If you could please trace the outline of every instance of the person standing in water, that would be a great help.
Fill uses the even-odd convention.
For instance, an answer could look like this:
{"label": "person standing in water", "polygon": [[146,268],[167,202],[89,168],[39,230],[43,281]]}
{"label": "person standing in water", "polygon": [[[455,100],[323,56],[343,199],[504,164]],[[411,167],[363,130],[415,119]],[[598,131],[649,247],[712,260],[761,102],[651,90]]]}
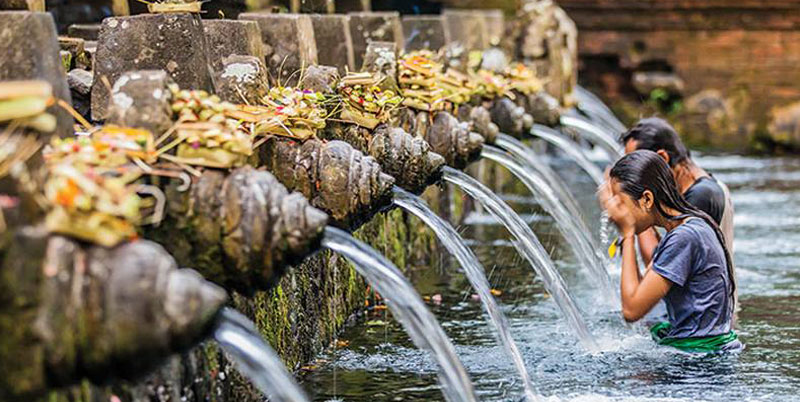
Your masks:
{"label": "person standing in water", "polygon": [[[714,219],[689,203],[680,193],[669,166],[656,152],[640,149],[624,156],[607,172],[607,179],[598,192],[600,202],[622,234],[622,260],[621,287],[622,310],[624,318],[630,322],[640,320],[663,298],[667,307],[668,321],[657,324],[650,331],[659,344],[672,346],[684,351],[708,353],[739,350],[743,347],[732,327],[735,285],[732,279],[732,261],[722,233]],[[636,236],[653,227],[663,227],[667,232],[655,248],[649,267],[643,276],[639,271],[635,246]]]}
{"label": "person standing in water", "polygon": [[[726,185],[695,164],[687,147],[683,144],[674,128],[663,119],[652,117],[639,120],[631,129],[621,135],[620,139],[624,146],[626,154],[643,149],[655,152],[668,164],[679,191],[688,202],[713,218],[722,231],[727,249],[732,251],[734,234],[733,217],[734,211],[729,191]],[[637,237],[641,255],[645,265],[650,263],[659,240],[658,232],[651,229],[643,232]],[[738,292],[734,294],[735,304],[735,311],[738,311]],[[734,268],[732,280],[737,283]]]}

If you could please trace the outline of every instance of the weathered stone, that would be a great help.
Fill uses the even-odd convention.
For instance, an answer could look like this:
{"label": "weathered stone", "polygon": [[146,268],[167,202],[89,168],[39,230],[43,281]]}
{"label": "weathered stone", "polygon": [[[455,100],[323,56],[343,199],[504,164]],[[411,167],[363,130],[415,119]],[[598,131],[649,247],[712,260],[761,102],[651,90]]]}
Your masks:
{"label": "weathered stone", "polygon": [[80,38],[61,36],[58,39],[61,50],[69,52],[71,56],[71,68],[91,69],[91,58],[87,53],[85,49],[85,41]]}
{"label": "weathered stone", "polygon": [[768,130],[771,139],[778,143],[789,144],[795,146],[800,146],[800,102],[795,102],[785,106],[773,108],[770,114],[770,122],[768,126]]}
{"label": "weathered stone", "polygon": [[489,46],[489,36],[485,18],[479,13],[472,10],[447,9],[442,12],[452,43],[463,48],[467,51],[483,50]]}
{"label": "weathered stone", "polygon": [[394,123],[401,128],[414,135],[423,138],[430,146],[432,151],[444,157],[447,165],[459,169],[463,169],[470,163],[478,158],[484,143],[484,137],[476,132],[470,132],[470,122],[459,122],[454,116],[447,112],[438,112],[433,115],[426,111],[418,111],[407,109],[396,116]]}
{"label": "weathered stone", "polygon": [[107,121],[109,123],[129,127],[147,129],[157,136],[164,132],[172,126],[172,112],[170,102],[171,94],[167,86],[170,81],[169,75],[164,70],[143,70],[123,73],[114,84],[112,89]]}
{"label": "weathered stone", "polygon": [[180,86],[187,89],[212,90],[212,79],[204,45],[203,29],[199,19],[189,14],[144,14],[128,17],[114,17],[105,19],[102,26],[94,65],[95,69],[95,81],[92,91],[92,115],[95,120],[101,120],[107,117],[109,102],[109,85],[126,72],[138,70],[157,69],[163,70]]}
{"label": "weathered stone", "polygon": [[266,169],[274,174],[288,189],[302,193],[316,207],[329,214],[334,225],[348,229],[360,226],[377,212],[391,203],[393,178],[382,171],[377,161],[370,156],[366,156],[345,142],[336,140],[327,142],[311,139],[301,144],[291,140],[274,137],[259,148],[261,162]]}
{"label": "weathered stone", "polygon": [[543,91],[542,91],[522,97],[525,111],[530,114],[535,122],[541,124],[553,127],[559,123],[561,114],[560,104],[555,98]]}
{"label": "weathered stone", "polygon": [[93,80],[93,76],[91,72],[80,68],[75,68],[68,73],[67,78],[71,93],[72,101],[72,105],[75,110],[85,118],[89,119],[91,112],[91,87]]}
{"label": "weathered stone", "polygon": [[337,81],[339,77],[339,74],[336,67],[321,65],[311,65],[306,71],[303,78],[302,87],[313,91],[320,92],[324,94],[333,92]]}
{"label": "weathered stone", "polygon": [[[64,68],[61,63],[59,47],[54,23],[50,14],[24,11],[2,11],[0,15],[0,43],[4,44],[4,53],[0,60],[0,80],[21,80],[40,79],[48,82],[52,87],[54,96],[71,104],[71,98]],[[55,134],[62,137],[72,135],[73,131],[73,120],[70,114],[58,106],[52,106],[48,111],[57,117],[58,123]]]}
{"label": "weathered stone", "polygon": [[524,127],[523,119],[525,112],[523,108],[517,105],[508,98],[502,97],[494,100],[490,109],[492,121],[496,124],[501,132],[518,137],[522,136]]}
{"label": "weathered stone", "polygon": [[369,43],[377,41],[384,42],[394,42],[398,51],[403,51],[404,38],[402,26],[399,13],[395,12],[357,12],[349,14],[350,18],[350,30],[355,58],[355,65],[360,67],[363,63]]}
{"label": "weathered stone", "polygon": [[396,43],[392,42],[382,42],[376,41],[370,43],[367,47],[363,61],[362,71],[370,72],[378,77],[382,80],[381,86],[387,88],[391,88],[396,85],[397,69],[397,51]]}
{"label": "weathered stone", "polygon": [[451,41],[449,32],[441,15],[407,15],[402,17],[403,30],[405,37],[405,51],[412,51],[426,49],[437,51],[445,47]]}
{"label": "weathered stone", "polygon": [[446,161],[441,155],[434,153],[429,144],[421,138],[413,136],[399,128],[382,125],[376,128],[369,143],[369,154],[380,162],[383,171],[394,177],[397,185],[411,192],[419,194],[423,192],[427,186],[436,183],[441,177],[441,171]]}
{"label": "weathered stone", "polygon": [[45,12],[45,0],[0,0],[0,10],[18,10],[22,11],[24,10],[36,12]]}
{"label": "weathered stone", "polygon": [[60,236],[50,236],[40,228],[27,227],[15,230],[0,263],[0,288],[5,296],[0,303],[0,326],[4,335],[0,341],[0,368],[4,369],[0,383],[0,398],[5,401],[43,400],[56,387],[75,384],[86,378],[97,384],[113,379],[135,379],[147,373],[173,353],[181,352],[207,336],[216,316],[227,300],[224,290],[205,281],[194,271],[177,268],[174,260],[159,245],[146,241],[137,241],[110,248],[81,244]]}
{"label": "weathered stone", "polygon": [[307,15],[289,14],[244,13],[239,15],[239,19],[244,20],[256,21],[260,27],[266,66],[269,72],[270,83],[285,86],[295,86],[300,76],[300,70],[317,63],[317,50],[312,21]]}
{"label": "weathered stone", "polygon": [[253,21],[220,19],[203,20],[203,27],[206,39],[208,58],[214,70],[218,72],[222,69],[223,59],[231,55],[252,56],[264,61],[264,54],[260,29],[257,23]]}
{"label": "weathered stone", "polygon": [[99,39],[99,35],[101,24],[73,24],[68,27],[67,33],[69,37],[74,37],[83,39],[87,41],[96,41]]}
{"label": "weathered stone", "polygon": [[484,19],[485,23],[487,36],[486,41],[489,46],[499,46],[505,33],[506,23],[502,10],[496,9],[477,9],[473,10]]}
{"label": "weathered stone", "polygon": [[263,58],[258,58],[251,56],[231,55],[221,60],[220,68],[215,74],[215,92],[223,100],[234,103],[259,104],[269,89],[267,71],[263,64]]}
{"label": "weathered stone", "polygon": [[329,15],[318,14],[310,16],[312,21],[318,54],[318,63],[322,65],[335,66],[341,75],[345,74],[345,71],[355,71],[356,67],[354,55],[353,44],[349,27],[349,21],[350,17],[346,15]]}

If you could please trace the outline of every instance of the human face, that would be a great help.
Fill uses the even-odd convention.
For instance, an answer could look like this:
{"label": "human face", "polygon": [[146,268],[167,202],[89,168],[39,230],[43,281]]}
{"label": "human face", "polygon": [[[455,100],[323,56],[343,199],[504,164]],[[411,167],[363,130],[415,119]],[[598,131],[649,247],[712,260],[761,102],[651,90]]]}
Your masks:
{"label": "human face", "polygon": [[655,221],[653,214],[654,208],[654,198],[651,191],[645,190],[640,199],[634,200],[629,194],[622,191],[620,183],[615,179],[611,179],[611,191],[614,202],[610,203],[608,209],[609,215],[620,228],[623,233],[627,230],[632,231],[636,234],[641,233],[654,225]]}

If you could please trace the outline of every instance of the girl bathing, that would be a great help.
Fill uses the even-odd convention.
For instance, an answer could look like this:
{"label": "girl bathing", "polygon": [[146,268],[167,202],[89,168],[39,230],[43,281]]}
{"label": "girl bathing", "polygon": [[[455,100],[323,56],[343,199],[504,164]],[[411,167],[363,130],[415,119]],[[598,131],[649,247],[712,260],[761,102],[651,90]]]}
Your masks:
{"label": "girl bathing", "polygon": [[[732,328],[734,284],[731,279],[732,261],[719,228],[712,218],[687,202],[679,192],[669,167],[659,155],[652,151],[638,150],[622,157],[609,172],[606,182],[597,193],[601,203],[617,226],[622,236],[622,263],[621,286],[622,310],[625,319],[630,322],[639,320],[663,298],[667,307],[669,321],[655,325],[650,331],[658,343],[690,352],[714,352],[740,350],[742,346]],[[668,232],[658,244],[646,272],[642,275],[638,268],[635,245],[636,235],[654,226],[663,227]]]}

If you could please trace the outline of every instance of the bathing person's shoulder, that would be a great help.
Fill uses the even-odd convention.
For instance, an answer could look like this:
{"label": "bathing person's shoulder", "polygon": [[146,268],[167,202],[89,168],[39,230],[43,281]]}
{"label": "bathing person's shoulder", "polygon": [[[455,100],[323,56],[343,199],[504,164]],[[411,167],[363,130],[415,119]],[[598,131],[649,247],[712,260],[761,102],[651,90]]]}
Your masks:
{"label": "bathing person's shoulder", "polygon": [[689,203],[711,216],[717,224],[721,223],[726,206],[726,193],[720,183],[714,178],[710,176],[702,176],[684,192],[683,196]]}

